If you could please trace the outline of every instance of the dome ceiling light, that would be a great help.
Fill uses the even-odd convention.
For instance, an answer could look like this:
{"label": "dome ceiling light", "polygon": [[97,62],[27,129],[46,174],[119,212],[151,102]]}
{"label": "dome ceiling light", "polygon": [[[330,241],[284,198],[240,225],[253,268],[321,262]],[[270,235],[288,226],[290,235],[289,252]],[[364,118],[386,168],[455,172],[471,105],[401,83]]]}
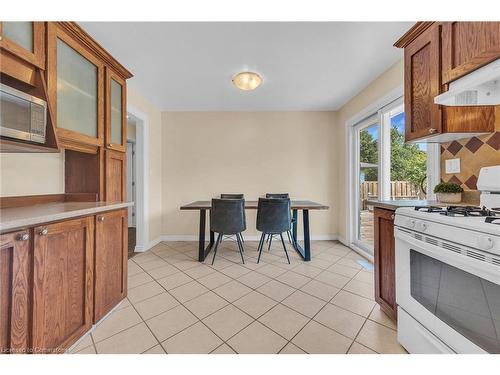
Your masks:
{"label": "dome ceiling light", "polygon": [[260,75],[254,72],[241,72],[233,77],[232,81],[235,86],[240,89],[245,91],[249,91],[254,90],[261,85],[262,79]]}

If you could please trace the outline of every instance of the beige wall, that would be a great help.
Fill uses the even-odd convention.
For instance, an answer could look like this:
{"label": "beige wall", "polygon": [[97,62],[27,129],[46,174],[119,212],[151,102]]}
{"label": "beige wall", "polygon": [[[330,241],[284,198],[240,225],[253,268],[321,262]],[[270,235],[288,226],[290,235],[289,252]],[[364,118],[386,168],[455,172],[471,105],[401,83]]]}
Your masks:
{"label": "beige wall", "polygon": [[162,214],[161,210],[162,204],[162,190],[161,186],[162,180],[161,176],[162,174],[162,144],[162,135],[161,112],[138,93],[128,87],[127,94],[127,101],[129,110],[136,109],[143,113],[147,116],[148,124],[149,142],[145,147],[149,155],[149,161],[148,184],[149,188],[148,195],[149,196],[148,207],[149,241],[152,241],[161,236]]}
{"label": "beige wall", "polygon": [[338,178],[341,182],[337,191],[338,213],[339,222],[338,229],[338,233],[339,237],[345,239],[347,231],[345,217],[346,219],[346,190],[345,177],[347,162],[346,132],[345,123],[352,117],[396,88],[403,85],[403,60],[400,60],[367,86],[366,88],[338,110],[338,116],[337,120],[338,128],[336,148],[337,153],[336,157],[338,169]]}
{"label": "beige wall", "polygon": [[[194,200],[208,200],[223,192],[243,192],[249,200],[258,198],[267,192],[289,192],[292,198],[314,200],[330,206],[330,210],[310,213],[312,235],[333,235],[337,233],[336,199],[338,192],[336,140],[336,116],[334,112],[164,112],[163,120],[163,235],[197,235],[199,217],[197,212],[180,211],[179,207]],[[248,211],[247,216],[247,235],[255,234],[255,212]]]}
{"label": "beige wall", "polygon": [[9,196],[51,194],[64,193],[64,152],[60,153],[41,154],[39,153],[0,153],[0,196],[4,197]]}

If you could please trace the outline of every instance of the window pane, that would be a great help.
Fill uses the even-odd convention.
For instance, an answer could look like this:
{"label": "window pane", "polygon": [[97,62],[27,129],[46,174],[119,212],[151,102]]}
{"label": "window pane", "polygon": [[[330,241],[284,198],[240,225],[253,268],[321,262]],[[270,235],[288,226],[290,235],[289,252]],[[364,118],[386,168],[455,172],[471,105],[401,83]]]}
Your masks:
{"label": "window pane", "polygon": [[391,182],[390,199],[425,199],[427,168],[427,149],[426,144],[405,143],[405,123],[404,112],[399,111],[390,115],[391,163]]}
{"label": "window pane", "polygon": [[93,137],[97,137],[97,67],[65,43],[58,39],[57,42],[57,126],[63,128],[75,131],[79,133]]}
{"label": "window pane", "polygon": [[33,52],[33,22],[2,22],[3,34],[4,37],[11,40],[25,49],[29,51]]}
{"label": "window pane", "polygon": [[373,247],[374,241],[373,212],[372,207],[367,205],[368,200],[373,200],[378,198],[378,159],[379,137],[379,124],[374,124],[359,130],[359,164],[358,168],[360,192],[359,202],[358,239],[370,247]]}

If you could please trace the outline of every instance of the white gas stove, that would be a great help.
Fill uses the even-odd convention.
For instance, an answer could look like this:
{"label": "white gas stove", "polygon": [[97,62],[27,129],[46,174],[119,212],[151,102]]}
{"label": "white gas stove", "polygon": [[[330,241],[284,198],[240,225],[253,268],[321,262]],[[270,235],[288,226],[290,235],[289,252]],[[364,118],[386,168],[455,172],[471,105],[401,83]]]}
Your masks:
{"label": "white gas stove", "polygon": [[481,207],[431,207],[399,208],[396,212],[395,224],[396,252],[396,297],[398,305],[398,340],[410,353],[500,353],[500,166],[481,169],[477,187],[481,192]]}

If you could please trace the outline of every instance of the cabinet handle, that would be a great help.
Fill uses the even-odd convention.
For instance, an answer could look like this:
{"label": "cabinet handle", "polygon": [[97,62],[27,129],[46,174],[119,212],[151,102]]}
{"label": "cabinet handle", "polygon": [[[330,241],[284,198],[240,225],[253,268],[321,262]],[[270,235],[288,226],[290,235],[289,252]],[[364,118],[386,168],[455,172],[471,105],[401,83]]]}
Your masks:
{"label": "cabinet handle", "polygon": [[108,147],[113,147],[113,144],[112,143],[108,143]]}
{"label": "cabinet handle", "polygon": [[430,134],[434,134],[437,130],[433,128],[430,128],[429,131]]}
{"label": "cabinet handle", "polygon": [[29,240],[29,234],[25,233],[21,234],[20,233],[17,237],[17,240],[20,241],[25,241]]}
{"label": "cabinet handle", "polygon": [[103,222],[105,218],[103,217],[105,216],[99,216],[98,219],[98,221]]}
{"label": "cabinet handle", "polygon": [[393,220],[395,219],[395,215],[393,213],[391,216],[392,221]]}
{"label": "cabinet handle", "polygon": [[42,229],[40,232],[39,230],[39,235],[44,236],[48,234],[48,230],[49,229],[46,228]]}

